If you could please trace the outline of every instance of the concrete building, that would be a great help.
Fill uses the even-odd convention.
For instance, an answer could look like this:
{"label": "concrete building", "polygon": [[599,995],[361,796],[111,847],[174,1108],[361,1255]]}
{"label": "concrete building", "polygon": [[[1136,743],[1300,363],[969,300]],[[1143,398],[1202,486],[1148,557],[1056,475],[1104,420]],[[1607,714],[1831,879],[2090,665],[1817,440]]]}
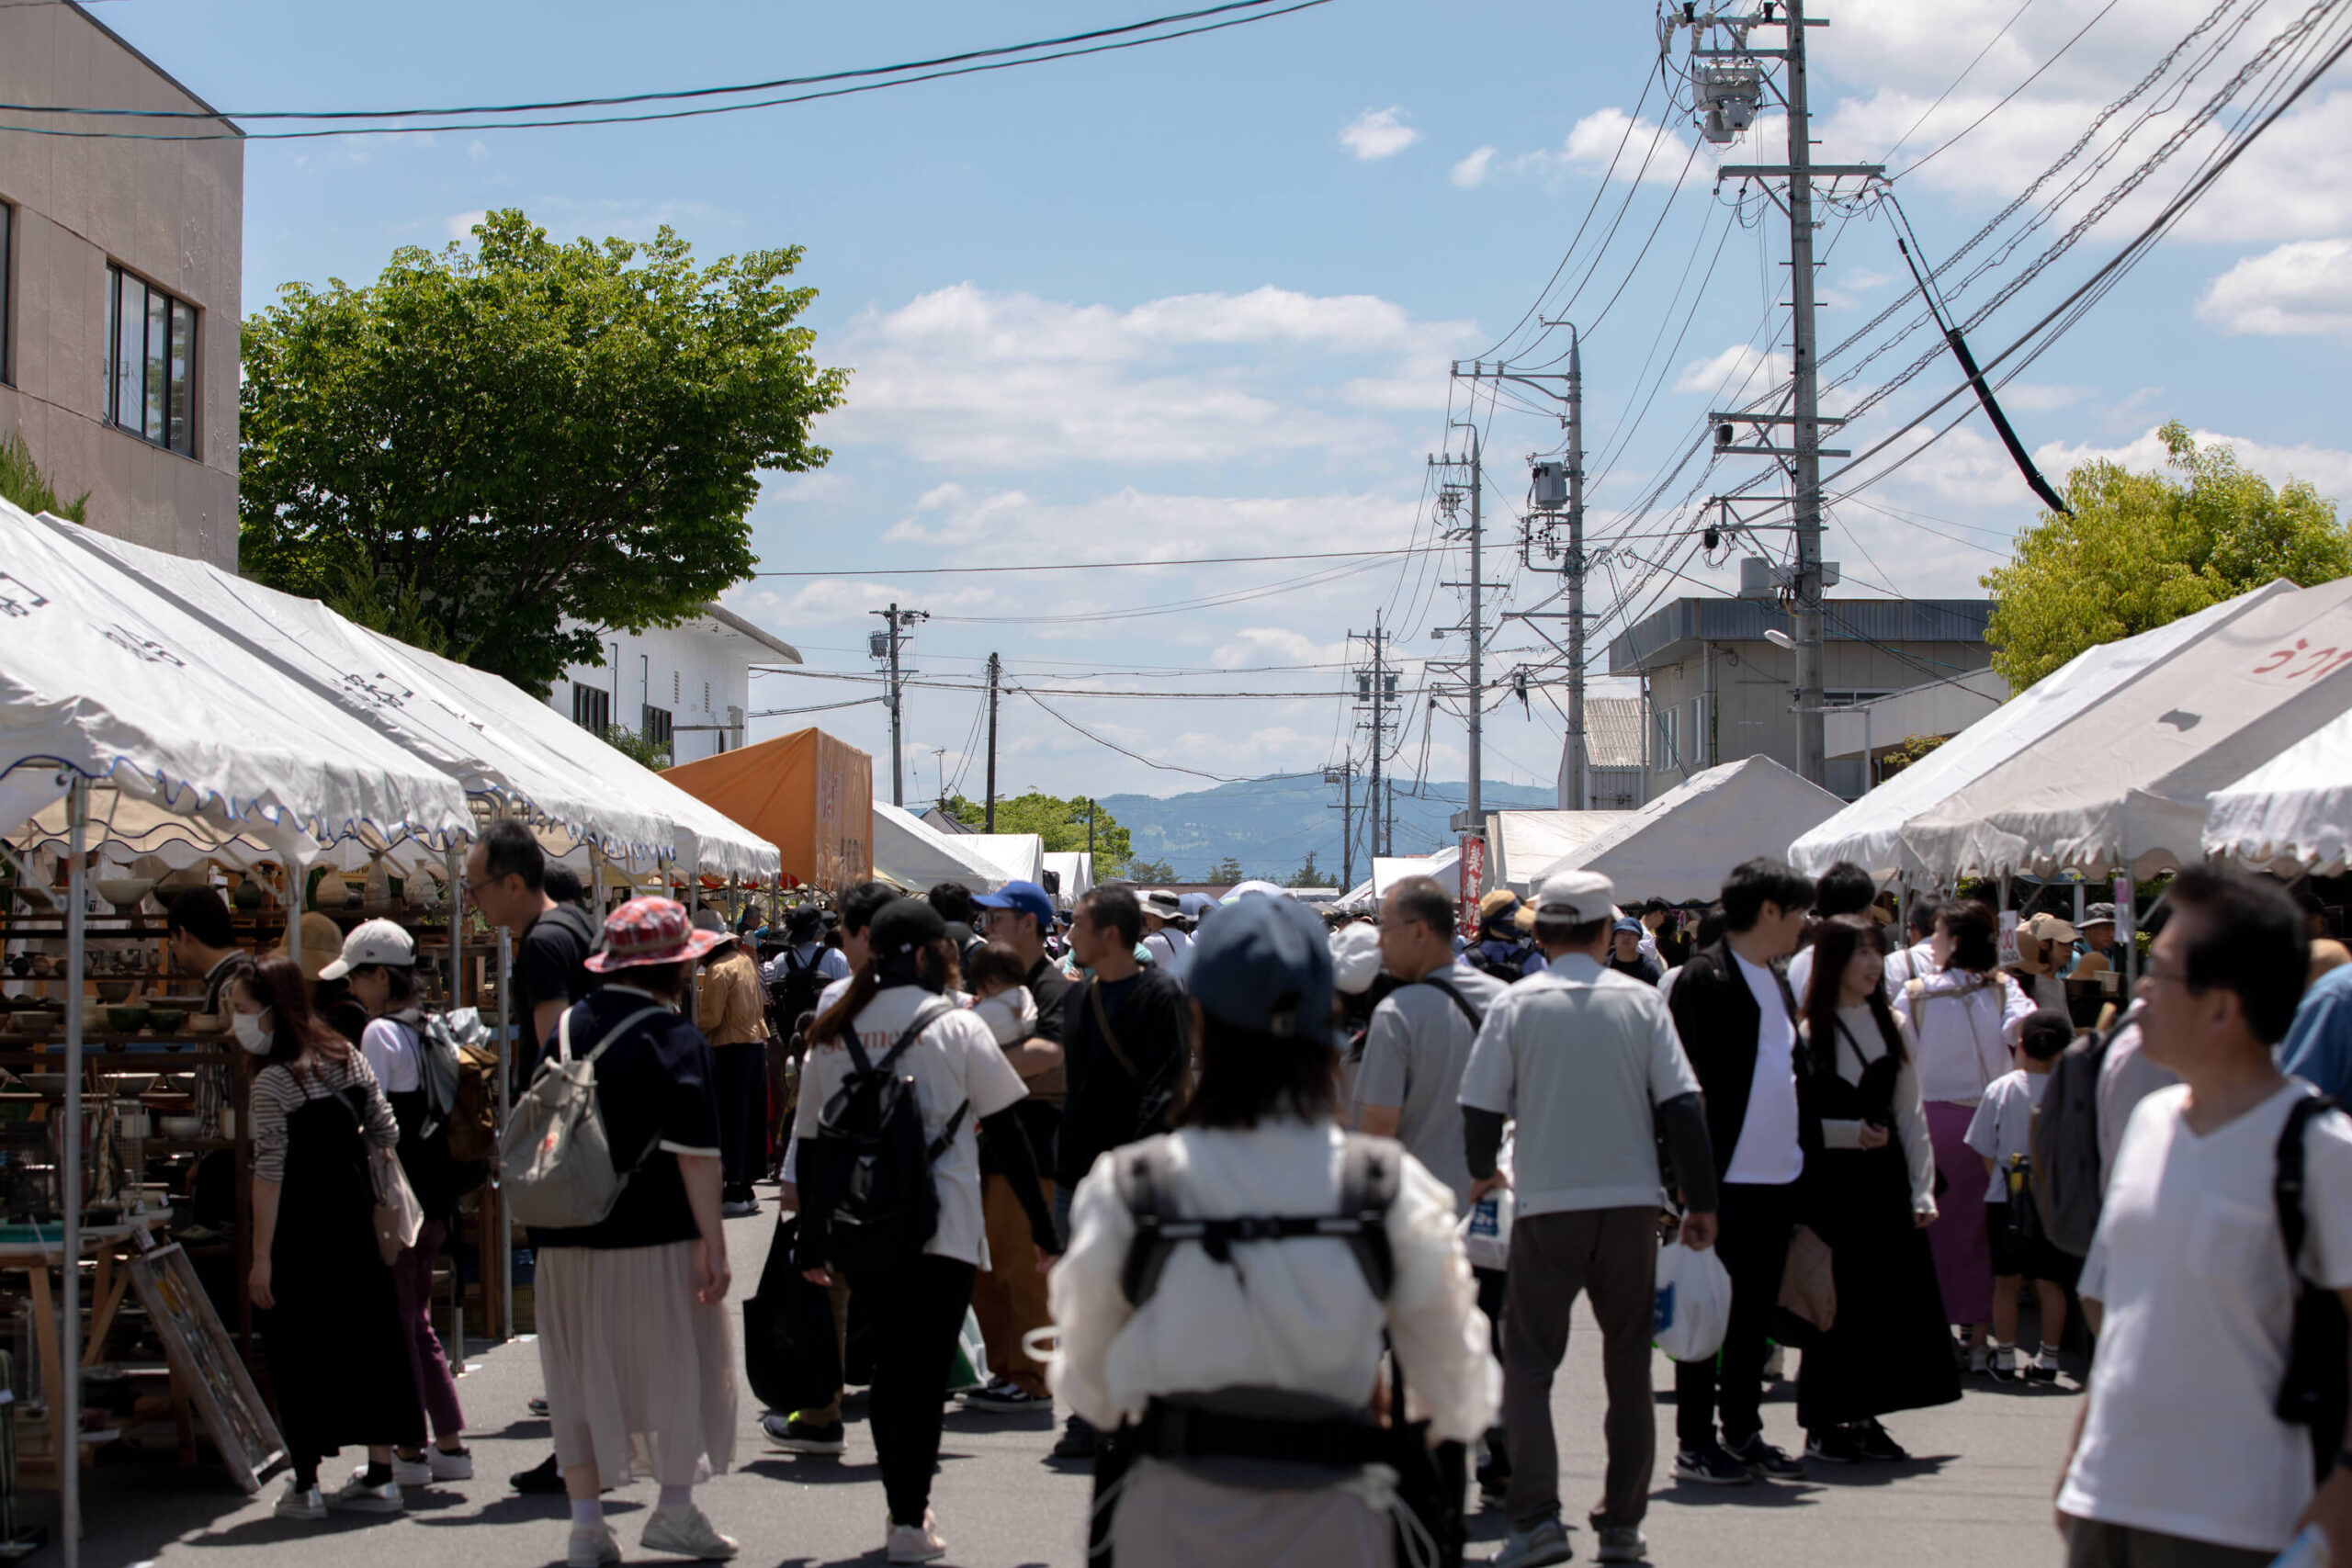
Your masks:
{"label": "concrete building", "polygon": [[[239,330],[241,319],[243,132],[224,118],[131,121],[13,110],[0,137],[0,433],[17,433],[64,502],[88,491],[87,525],[114,536],[232,569],[237,563]],[[214,113],[209,107],[72,0],[0,6],[0,102]],[[40,135],[37,130],[135,130],[212,140],[147,141]]]}
{"label": "concrete building", "polygon": [[[1789,637],[1792,620],[1777,603],[1740,598],[1687,598],[1670,602],[1611,641],[1608,673],[1639,678],[1643,687],[1645,802],[1705,768],[1761,754],[1794,769],[1797,719],[1793,710],[1794,652],[1768,639],[1768,631]],[[1896,600],[1834,599],[1826,602],[1826,705],[1841,708],[1989,666],[1984,632],[1993,606],[1992,600]],[[1826,786],[1847,800],[1863,793],[1863,765],[1858,744],[1853,754],[1827,761]],[[1905,737],[1871,734],[1871,748],[1883,753]]]}
{"label": "concrete building", "polygon": [[2006,679],[1989,667],[1918,685],[1825,716],[1826,756],[1831,761],[1868,758],[1873,788],[1884,761],[1913,739],[1947,739],[1996,709],[2013,694]]}
{"label": "concrete building", "polygon": [[1559,810],[1633,810],[1644,804],[1643,787],[1645,766],[1642,699],[1630,697],[1588,697],[1585,706],[1587,747],[1586,799],[1580,802],[1570,799],[1570,761],[1565,746],[1557,781]]}
{"label": "concrete building", "polygon": [[615,723],[625,727],[683,764],[737,749],[745,743],[746,715],[752,711],[751,679],[753,665],[801,664],[797,649],[717,604],[709,604],[701,615],[673,627],[650,627],[640,634],[607,629],[603,666],[573,665],[551,687],[548,704],[599,735]]}

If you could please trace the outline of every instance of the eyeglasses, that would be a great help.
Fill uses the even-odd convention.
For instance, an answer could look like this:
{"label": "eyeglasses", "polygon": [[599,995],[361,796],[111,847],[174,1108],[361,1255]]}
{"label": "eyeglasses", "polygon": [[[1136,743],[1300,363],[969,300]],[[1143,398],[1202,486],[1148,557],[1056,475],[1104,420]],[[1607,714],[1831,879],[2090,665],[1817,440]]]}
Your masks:
{"label": "eyeglasses", "polygon": [[470,901],[479,903],[481,890],[484,888],[495,886],[505,879],[502,875],[486,878],[481,882],[465,881],[461,884],[464,895]]}
{"label": "eyeglasses", "polygon": [[2152,961],[2142,971],[2142,984],[2159,982],[2182,985],[2186,988],[2188,985],[2188,978],[2185,970]]}

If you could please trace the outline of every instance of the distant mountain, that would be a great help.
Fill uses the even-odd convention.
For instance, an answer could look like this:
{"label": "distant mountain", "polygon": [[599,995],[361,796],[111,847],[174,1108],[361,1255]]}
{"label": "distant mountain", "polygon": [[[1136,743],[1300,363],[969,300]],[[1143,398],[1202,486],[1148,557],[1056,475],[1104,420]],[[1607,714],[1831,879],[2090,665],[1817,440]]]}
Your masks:
{"label": "distant mountain", "polygon": [[[1167,797],[1121,794],[1100,798],[1102,809],[1129,830],[1136,856],[1170,863],[1180,880],[1204,879],[1211,865],[1227,857],[1239,861],[1246,875],[1284,880],[1296,871],[1312,851],[1327,885],[1339,885],[1342,869],[1340,789],[1311,777],[1250,781]],[[1466,804],[1466,784],[1422,784],[1418,796],[1397,790],[1393,846],[1399,855],[1427,853],[1451,841],[1447,819]],[[1552,789],[1490,783],[1482,785],[1483,807],[1552,808],[1556,799]],[[1354,874],[1359,882],[1370,874],[1363,852],[1363,780],[1357,784]]]}

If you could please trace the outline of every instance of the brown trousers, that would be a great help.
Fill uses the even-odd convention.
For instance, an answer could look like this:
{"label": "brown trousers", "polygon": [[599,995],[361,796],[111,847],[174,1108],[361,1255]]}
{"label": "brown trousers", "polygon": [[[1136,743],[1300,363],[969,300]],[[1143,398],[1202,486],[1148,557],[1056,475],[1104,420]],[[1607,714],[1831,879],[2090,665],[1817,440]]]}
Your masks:
{"label": "brown trousers", "polygon": [[1602,1336],[1607,1461],[1603,1498],[1592,1516],[1607,1526],[1637,1526],[1645,1517],[1655,1458],[1656,1428],[1651,1354],[1657,1246],[1657,1208],[1645,1205],[1520,1216],[1510,1238],[1503,1326],[1504,1420],[1511,1471],[1505,1508],[1513,1529],[1526,1529],[1560,1513],[1558,1457],[1551,1407],[1552,1384],[1566,1348],[1575,1302],[1589,1292]]}
{"label": "brown trousers", "polygon": [[2075,1517],[2068,1524],[2066,1561],[2069,1568],[2263,1568],[2276,1554],[2199,1541],[2150,1530]]}
{"label": "brown trousers", "polygon": [[[1049,1325],[1052,1320],[1047,1303],[1047,1280],[1035,1269],[1035,1248],[1025,1214],[1007,1178],[990,1173],[983,1178],[984,1224],[991,1267],[976,1274],[971,1305],[987,1349],[989,1374],[1007,1380],[1027,1393],[1041,1396],[1048,1394],[1043,1366],[1023,1351],[1022,1339],[1028,1331]],[[1046,1202],[1053,1203],[1053,1185],[1043,1182]]]}

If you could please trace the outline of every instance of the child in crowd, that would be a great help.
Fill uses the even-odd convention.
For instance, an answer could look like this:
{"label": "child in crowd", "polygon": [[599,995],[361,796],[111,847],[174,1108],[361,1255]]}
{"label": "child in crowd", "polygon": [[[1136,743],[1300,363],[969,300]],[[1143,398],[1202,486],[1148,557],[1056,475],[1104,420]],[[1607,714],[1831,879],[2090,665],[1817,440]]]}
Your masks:
{"label": "child in crowd", "polygon": [[[2054,1353],[2065,1324],[2066,1292],[2074,1283],[2081,1262],[2052,1245],[2045,1236],[2030,1190],[2030,1126],[2056,1059],[2072,1040],[2074,1029],[2066,1014],[2042,1008],[2022,1021],[2017,1050],[2024,1065],[1993,1082],[1986,1089],[1966,1133],[1966,1145],[1984,1157],[1990,1179],[1986,1195],[1986,1226],[1993,1251],[1994,1275],[1992,1376],[2053,1382],[2059,1374]],[[2017,1343],[2019,1289],[2024,1280],[2034,1280],[2041,1312],[2039,1352],[2021,1363]]]}
{"label": "child in crowd", "polygon": [[1015,950],[1001,942],[989,942],[973,950],[964,978],[977,998],[973,1010],[988,1023],[999,1046],[1010,1046],[1031,1037],[1036,1033],[1037,1012],[1033,998],[1023,983],[1027,968]]}

